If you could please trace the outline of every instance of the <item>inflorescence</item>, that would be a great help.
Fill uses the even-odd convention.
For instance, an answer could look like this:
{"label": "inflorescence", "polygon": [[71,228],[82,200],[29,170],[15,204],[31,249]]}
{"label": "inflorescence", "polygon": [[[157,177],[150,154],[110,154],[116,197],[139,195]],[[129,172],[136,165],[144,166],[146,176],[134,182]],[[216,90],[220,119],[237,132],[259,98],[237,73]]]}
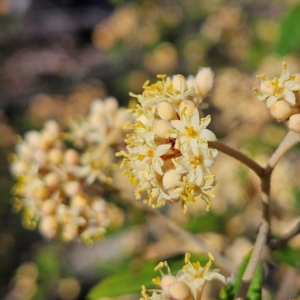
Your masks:
{"label": "inflorescence", "polygon": [[216,158],[218,152],[208,146],[208,141],[216,140],[214,133],[206,128],[211,120],[210,115],[203,117],[203,112],[199,110],[199,106],[212,87],[213,83],[213,74],[210,68],[201,68],[196,77],[190,76],[187,79],[181,75],[170,77],[163,75],[158,75],[158,81],[153,84],[145,83],[143,93],[139,95],[130,94],[137,99],[136,107],[131,110],[136,119],[135,123],[128,128],[132,131],[127,138],[127,152],[123,151],[118,154],[125,157],[122,164],[126,166],[125,174],[131,183],[136,184],[136,199],[140,198],[143,192],[148,193],[145,202],[154,207],[160,207],[168,203],[181,201],[185,213],[189,203],[195,201],[195,197],[200,195],[207,204],[207,211],[210,207],[211,200],[214,196],[211,191],[216,180],[209,170]]}
{"label": "inflorescence", "polygon": [[17,181],[13,188],[13,202],[15,211],[23,210],[23,225],[31,230],[38,225],[42,235],[47,238],[51,238],[59,234],[64,240],[69,241],[79,237],[88,244],[103,236],[109,223],[105,201],[102,197],[89,192],[88,187],[94,184],[110,184],[112,180],[111,175],[117,164],[115,157],[115,152],[121,149],[125,135],[123,127],[128,121],[128,116],[123,109],[118,108],[118,102],[113,97],[103,100],[96,100],[91,104],[90,113],[80,121],[71,120],[69,131],[63,133],[57,122],[51,120],[46,122],[41,131],[30,131],[25,134],[24,139],[20,139],[16,147],[16,153],[11,155],[11,171]]}

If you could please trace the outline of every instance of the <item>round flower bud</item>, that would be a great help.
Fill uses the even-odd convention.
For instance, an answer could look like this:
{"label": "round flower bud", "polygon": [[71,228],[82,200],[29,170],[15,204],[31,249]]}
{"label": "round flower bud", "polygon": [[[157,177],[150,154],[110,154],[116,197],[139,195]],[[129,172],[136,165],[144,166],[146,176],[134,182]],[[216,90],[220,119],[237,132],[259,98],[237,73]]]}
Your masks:
{"label": "round flower bud", "polygon": [[55,148],[51,149],[48,153],[48,158],[51,163],[56,164],[60,164],[62,162],[63,156],[62,150]]}
{"label": "round flower bud", "polygon": [[64,157],[64,162],[69,165],[76,165],[79,161],[79,155],[77,151],[73,149],[69,149],[65,152]]}
{"label": "round flower bud", "polygon": [[163,184],[164,188],[169,189],[174,188],[176,186],[176,182],[180,181],[181,179],[181,175],[177,173],[175,169],[170,169],[164,174],[163,179]]}
{"label": "round flower bud", "polygon": [[46,174],[44,178],[44,182],[47,187],[51,188],[55,188],[59,185],[60,181],[60,180],[57,174],[52,172],[51,172],[47,174]]}
{"label": "round flower bud", "polygon": [[214,77],[212,70],[210,68],[206,67],[207,68],[201,68],[198,72],[195,79],[195,83],[200,93],[200,95],[204,97],[211,89],[213,85],[213,81]]}
{"label": "round flower bud", "polygon": [[65,193],[69,196],[74,196],[81,190],[80,183],[77,181],[69,181],[71,182],[66,182],[64,185],[64,189]]}
{"label": "round flower bud", "polygon": [[32,148],[29,144],[25,143],[21,143],[16,146],[16,151],[22,158],[27,159],[31,159],[33,151],[33,146]]}
{"label": "round flower bud", "polygon": [[161,119],[166,120],[171,120],[176,119],[176,113],[174,108],[172,104],[168,102],[164,101],[159,103],[158,102],[157,108],[157,112]]}
{"label": "round flower bud", "polygon": [[91,104],[90,109],[90,113],[93,114],[104,114],[105,110],[103,101],[102,101],[98,99],[99,100],[94,100]]}
{"label": "round flower bud", "polygon": [[84,196],[80,195],[74,195],[76,196],[72,197],[71,204],[72,207],[75,206],[79,208],[82,208],[87,205],[87,200]]}
{"label": "round flower bud", "polygon": [[193,101],[187,100],[185,100],[180,103],[179,110],[179,111],[181,115],[184,109],[184,113],[189,117],[191,116],[196,108],[196,106]]}
{"label": "round flower bud", "polygon": [[52,199],[48,199],[44,201],[42,205],[42,212],[47,215],[53,214],[55,211],[57,204],[55,200]]}
{"label": "round flower bud", "polygon": [[26,162],[24,161],[17,161],[13,162],[10,168],[11,172],[15,175],[13,176],[21,176],[27,173],[28,169],[28,166]]}
{"label": "round flower bud", "polygon": [[57,222],[54,216],[46,216],[42,218],[40,222],[39,229],[41,233],[45,238],[49,239],[53,238],[56,235],[57,231]]}
{"label": "round flower bud", "polygon": [[159,120],[155,122],[153,128],[154,133],[159,137],[163,138],[167,138],[168,132],[173,129],[174,129],[170,122],[165,120]]}
{"label": "round flower bud", "polygon": [[300,133],[300,114],[295,114],[291,116],[289,120],[288,125],[289,129],[293,130],[299,133]]}
{"label": "round flower bud", "polygon": [[41,134],[37,131],[30,131],[26,133],[24,137],[25,139],[29,144],[30,145],[34,147],[38,147],[41,140]]}
{"label": "round flower bud", "polygon": [[283,121],[288,119],[291,115],[292,111],[291,107],[286,101],[282,100],[278,100],[271,106],[270,111],[272,117],[279,121]]}
{"label": "round flower bud", "polygon": [[170,275],[166,275],[162,277],[161,284],[162,289],[166,292],[169,292],[170,286],[174,284],[174,283],[178,281],[177,280],[175,276]]}
{"label": "round flower bud", "polygon": [[178,300],[182,300],[186,299],[190,296],[191,292],[189,287],[186,283],[178,281],[171,285],[170,289],[170,293],[172,297]]}

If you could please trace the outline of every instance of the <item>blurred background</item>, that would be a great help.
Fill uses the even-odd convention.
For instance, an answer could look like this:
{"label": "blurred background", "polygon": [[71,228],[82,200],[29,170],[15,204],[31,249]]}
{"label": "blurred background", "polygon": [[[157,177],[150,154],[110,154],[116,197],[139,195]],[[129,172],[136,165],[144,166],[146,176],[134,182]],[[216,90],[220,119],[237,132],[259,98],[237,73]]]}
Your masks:
{"label": "blurred background", "polygon": [[[239,0],[131,1],[111,0],[0,0],[0,192],[0,298],[5,300],[74,299],[85,299],[90,288],[102,279],[125,268],[137,257],[156,260],[180,256],[190,248],[178,242],[176,236],[159,226],[145,226],[153,223],[139,213],[124,211],[120,207],[115,209],[116,226],[104,240],[91,247],[76,242],[67,244],[57,240],[45,241],[36,230],[30,231],[22,228],[20,215],[12,212],[10,189],[14,183],[9,173],[7,155],[13,151],[17,136],[31,129],[39,129],[48,118],[56,119],[62,126],[69,117],[78,118],[86,113],[92,100],[110,95],[115,96],[122,106],[127,106],[130,92],[140,93],[145,80],[154,80],[157,74],[171,74],[195,75],[200,66],[211,66],[215,73],[215,87],[207,101],[209,105],[206,111],[212,115],[211,128],[220,140],[240,149],[264,165],[286,132],[285,126],[271,120],[265,104],[256,100],[252,88],[258,84],[255,75],[266,72],[269,78],[281,75],[281,61],[286,61],[290,72],[300,72],[300,21],[298,1],[265,0],[261,1]],[[185,217],[178,206],[170,208],[167,213],[188,229],[226,256],[236,267],[252,245],[260,219],[260,203],[257,177],[237,162],[220,154],[213,171],[217,178],[216,195],[211,212],[206,214],[202,202]],[[272,211],[273,215],[272,223],[274,234],[281,235],[294,225],[299,218],[300,189],[299,184],[300,172],[299,145],[283,159],[274,174],[274,182]],[[276,263],[270,258],[272,275],[266,284],[265,299],[273,299],[274,291],[287,291],[283,278],[288,277],[293,284],[291,297],[296,297],[300,290],[299,261],[298,254],[287,262],[286,256],[279,252]],[[297,237],[291,240],[288,251],[294,254],[300,249],[300,241]],[[137,300],[139,294],[130,297]]]}

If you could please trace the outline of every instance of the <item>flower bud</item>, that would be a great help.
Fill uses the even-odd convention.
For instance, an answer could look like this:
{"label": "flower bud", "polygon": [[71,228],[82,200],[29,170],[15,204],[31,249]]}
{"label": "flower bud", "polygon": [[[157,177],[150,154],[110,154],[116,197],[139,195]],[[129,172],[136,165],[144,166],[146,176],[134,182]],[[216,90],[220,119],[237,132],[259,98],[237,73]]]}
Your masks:
{"label": "flower bud", "polygon": [[174,129],[170,122],[165,120],[159,120],[155,122],[153,128],[154,133],[159,137],[163,138],[167,138],[168,132],[173,129]]}
{"label": "flower bud", "polygon": [[72,208],[74,205],[75,207],[82,208],[87,205],[87,200],[84,196],[80,195],[74,195],[76,196],[72,197],[71,204]]}
{"label": "flower bud", "polygon": [[294,131],[300,133],[300,114],[295,114],[291,116],[289,120],[288,125],[289,129],[293,130]]}
{"label": "flower bud", "polygon": [[174,108],[172,104],[168,102],[164,101],[159,103],[158,102],[157,108],[157,112],[161,119],[164,120],[171,120],[176,119],[176,113]]}
{"label": "flower bud", "polygon": [[172,80],[172,84],[175,92],[180,93],[181,93],[185,91],[187,86],[186,85],[185,78],[181,75],[177,75],[173,76]]}
{"label": "flower bud", "polygon": [[290,116],[292,111],[291,107],[286,101],[282,100],[278,100],[271,106],[270,111],[271,114],[276,120],[281,121],[287,120]]}
{"label": "flower bud", "polygon": [[172,297],[173,298],[179,300],[183,300],[188,298],[191,294],[190,288],[189,287],[186,283],[178,281],[177,280],[170,288],[170,293]]}
{"label": "flower bud", "polygon": [[47,215],[52,214],[54,213],[57,205],[56,201],[52,199],[48,199],[44,201],[42,205],[42,212]]}
{"label": "flower bud", "polygon": [[28,166],[26,162],[24,161],[16,161],[14,162],[13,162],[10,168],[10,169],[14,176],[18,177],[26,174],[28,170]]}
{"label": "flower bud", "polygon": [[54,148],[50,150],[48,156],[50,162],[54,164],[60,164],[62,162],[63,156],[62,151],[60,149]]}
{"label": "flower bud", "polygon": [[52,172],[51,172],[47,174],[46,174],[44,178],[44,182],[47,187],[52,188],[56,188],[59,184],[60,180],[57,174]]}
{"label": "flower bud", "polygon": [[180,103],[179,110],[179,111],[181,115],[183,111],[183,109],[186,116],[190,117],[193,113],[196,108],[196,106],[193,101],[187,100],[185,100]]}
{"label": "flower bud", "polygon": [[33,157],[36,163],[40,166],[44,166],[46,164],[48,155],[47,154],[46,152],[40,149],[38,149],[34,151]]}
{"label": "flower bud", "polygon": [[163,184],[164,188],[169,189],[174,188],[176,186],[176,182],[180,181],[181,179],[181,175],[177,173],[175,169],[170,169],[164,174],[163,179]]}
{"label": "flower bud", "polygon": [[79,161],[79,155],[77,151],[73,149],[69,149],[65,152],[64,157],[64,162],[68,165],[76,165]]}
{"label": "flower bud", "polygon": [[80,190],[81,189],[80,184],[78,181],[69,181],[64,184],[64,189],[65,193],[69,196],[75,196]]}
{"label": "flower bud", "polygon": [[30,145],[34,147],[38,147],[41,140],[41,134],[37,131],[30,131],[26,133],[24,137],[25,139],[29,144]]}
{"label": "flower bud", "polygon": [[44,127],[45,131],[53,137],[56,138],[58,137],[60,132],[60,128],[56,121],[52,120],[49,120],[45,122]]}
{"label": "flower bud", "polygon": [[174,283],[178,281],[177,280],[175,276],[170,275],[166,275],[162,277],[161,284],[162,289],[166,292],[169,292],[170,286],[174,284]]}
{"label": "flower bud", "polygon": [[207,68],[203,68],[199,69],[198,74],[197,74],[195,79],[195,83],[199,91],[201,96],[206,96],[207,94],[211,89],[213,85],[213,81],[214,77],[212,70],[210,68],[206,67]]}
{"label": "flower bud", "polygon": [[113,97],[107,97],[104,102],[105,108],[105,112],[113,113],[113,112],[117,111],[118,107],[118,101]]}
{"label": "flower bud", "polygon": [[57,223],[55,217],[51,216],[46,216],[42,218],[40,222],[39,229],[41,233],[45,238],[50,239],[54,237],[56,235],[57,231]]}

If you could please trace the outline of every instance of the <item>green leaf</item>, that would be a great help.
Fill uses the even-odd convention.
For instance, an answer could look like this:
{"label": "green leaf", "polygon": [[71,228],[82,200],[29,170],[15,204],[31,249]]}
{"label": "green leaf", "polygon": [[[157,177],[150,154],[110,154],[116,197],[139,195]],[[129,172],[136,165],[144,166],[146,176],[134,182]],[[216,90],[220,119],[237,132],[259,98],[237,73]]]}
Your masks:
{"label": "green leaf", "polygon": [[[242,282],[242,278],[250,259],[252,252],[252,251],[246,255],[240,266],[238,270],[235,278],[231,281],[225,284],[221,290],[220,293],[219,299],[222,300],[233,300],[235,296],[239,289]],[[254,275],[247,294],[246,299],[249,300],[260,300],[262,296],[263,269],[261,264],[258,264],[256,271]]]}
{"label": "green leaf", "polygon": [[300,46],[300,5],[297,5],[290,11],[289,12],[282,21],[281,24],[281,31],[279,40],[277,45],[276,50],[280,55],[285,55],[296,51],[299,50]]}
{"label": "green leaf", "polygon": [[146,263],[141,266],[133,266],[130,268],[124,269],[110,277],[104,279],[92,288],[88,295],[88,299],[92,300],[97,299],[101,297],[114,297],[126,294],[141,292],[141,285],[152,285],[152,279],[156,276],[154,269],[156,265],[155,263]]}
{"label": "green leaf", "polygon": [[285,263],[293,267],[299,267],[300,265],[300,261],[299,252],[295,250],[291,247],[288,245],[285,246],[279,249],[274,250],[272,253],[273,257],[280,263]]}

